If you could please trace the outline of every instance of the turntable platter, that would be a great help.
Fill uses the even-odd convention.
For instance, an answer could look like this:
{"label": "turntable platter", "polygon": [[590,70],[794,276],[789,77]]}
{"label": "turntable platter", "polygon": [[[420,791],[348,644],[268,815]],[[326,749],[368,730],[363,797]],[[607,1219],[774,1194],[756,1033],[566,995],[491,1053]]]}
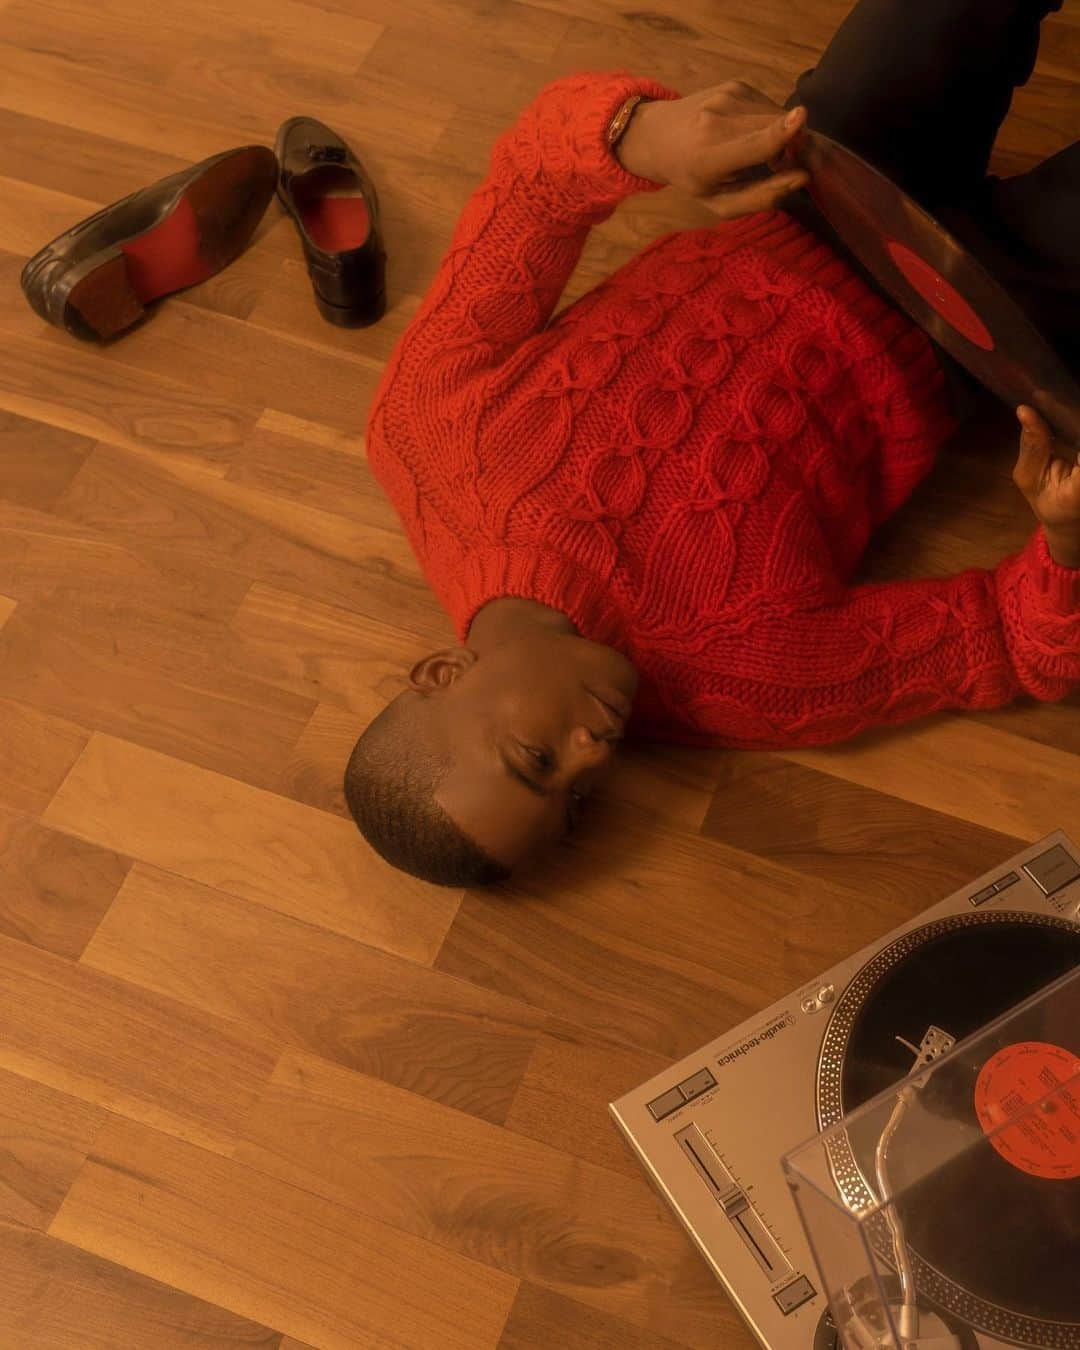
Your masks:
{"label": "turntable platter", "polygon": [[[1065,1064],[1064,1083],[1080,1064],[1080,1011],[1074,998],[1043,1009],[1003,1046],[990,1045],[977,1066],[962,1056],[948,1058],[921,1084],[917,1127],[909,1115],[890,1145],[889,1169],[922,1297],[984,1331],[1020,1345],[1080,1348],[1080,1281],[1074,1276],[1080,1244],[1080,1166],[1073,1155],[1071,1110],[1080,1111],[1074,1097],[1050,1134],[1044,1160],[1026,1158],[1022,1148],[994,1147],[978,1112],[977,1093],[1008,1079],[1020,1052],[1039,1046],[1037,1067]],[[826,1034],[818,1074],[818,1115],[823,1128],[912,1073],[915,1048],[932,1026],[959,1040],[982,1030],[1006,1012],[1080,965],[1080,928],[1052,916],[1000,911],[949,918],[911,931],[880,951],[856,976],[837,1005]],[[872,1158],[834,1157],[837,1181],[853,1208],[874,1200]],[[929,1150],[951,1161],[926,1172],[927,1143],[959,1129],[975,1144],[959,1152]]]}

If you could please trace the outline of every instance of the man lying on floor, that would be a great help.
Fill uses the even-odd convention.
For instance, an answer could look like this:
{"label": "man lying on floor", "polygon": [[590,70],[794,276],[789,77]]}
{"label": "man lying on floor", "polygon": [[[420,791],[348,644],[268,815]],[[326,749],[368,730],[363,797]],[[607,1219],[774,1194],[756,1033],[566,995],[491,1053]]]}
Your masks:
{"label": "man lying on floor", "polygon": [[[1016,481],[1041,523],[1019,555],[945,579],[857,585],[850,582],[871,533],[910,496],[962,415],[963,373],[850,260],[785,209],[806,174],[746,177],[748,166],[772,166],[802,121],[853,147],[929,206],[997,207],[1022,229],[1023,179],[986,179],[989,151],[1014,89],[1032,73],[1040,19],[1055,5],[1005,0],[861,0],[818,67],[798,81],[791,119],[760,93],[733,83],[682,99],[657,83],[624,75],[574,77],[549,86],[495,147],[489,179],[471,197],[429,295],[387,366],[369,422],[369,459],[462,643],[422,658],[410,683],[358,740],[345,774],[346,800],[365,837],[391,864],[432,881],[456,886],[491,882],[568,829],[624,733],[687,744],[764,748],[826,743],[946,708],[995,708],[1022,694],[1056,701],[1080,681],[1080,468],[1033,410],[1024,409]],[[589,231],[627,196],[668,184],[709,200],[726,223],[663,238],[551,320]],[[1021,281],[1043,327],[1080,332],[1076,267],[1071,276],[1071,314],[1051,313],[1069,250],[1080,240],[1080,159],[1075,145],[1052,170],[1073,195],[1053,202],[1036,180],[1043,253],[1024,253]],[[908,68],[886,88],[874,64],[901,50]],[[1062,227],[1047,239],[1046,213]]]}

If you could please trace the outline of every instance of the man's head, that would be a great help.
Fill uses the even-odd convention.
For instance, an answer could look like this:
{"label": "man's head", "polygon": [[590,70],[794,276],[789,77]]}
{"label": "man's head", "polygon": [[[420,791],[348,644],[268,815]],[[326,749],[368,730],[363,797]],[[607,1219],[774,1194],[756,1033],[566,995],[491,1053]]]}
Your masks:
{"label": "man's head", "polygon": [[351,812],[368,841],[389,863],[429,881],[456,886],[484,884],[503,878],[524,858],[563,836],[574,823],[582,802],[605,772],[628,715],[638,679],[632,665],[615,650],[577,636],[566,621],[555,624],[519,618],[517,622],[487,625],[482,638],[470,633],[470,645],[437,652],[421,660],[411,671],[410,686],[377,717],[356,743],[345,772],[345,793]]}

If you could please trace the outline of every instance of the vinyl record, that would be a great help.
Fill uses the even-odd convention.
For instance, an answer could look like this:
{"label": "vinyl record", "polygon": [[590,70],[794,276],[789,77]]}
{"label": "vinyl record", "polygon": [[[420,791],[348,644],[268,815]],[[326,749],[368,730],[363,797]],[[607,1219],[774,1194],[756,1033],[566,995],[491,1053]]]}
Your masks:
{"label": "vinyl record", "polygon": [[811,176],[807,191],[846,245],[901,307],[963,366],[1011,407],[1024,403],[1036,407],[1065,444],[1080,447],[1080,388],[1058,356],[1017,303],[951,233],[887,177],[851,151],[821,133],[805,129],[787,146],[786,158],[806,169]]}
{"label": "vinyl record", "polygon": [[[1017,1344],[1069,1350],[1080,1346],[1080,1282],[1075,1275],[1080,1239],[1080,1153],[1074,1148],[1073,1117],[1062,1114],[1034,1154],[1021,1133],[994,1135],[990,1118],[998,1103],[1015,1105],[1017,1077],[1030,1061],[1032,1082],[1053,1063],[1080,1065],[1080,985],[1064,996],[1015,1016],[979,1045],[978,1055],[948,1057],[922,1081],[917,1101],[900,1122],[888,1150],[889,1177],[913,1259],[920,1298],[960,1316],[980,1330]],[[943,920],[908,933],[869,962],[846,989],[827,1030],[819,1073],[818,1104],[822,1126],[829,1125],[911,1073],[915,1057],[903,1041],[917,1047],[932,1026],[961,1041],[1080,965],[1080,926],[1056,917],[998,911]],[[841,1158],[835,1174],[849,1204],[858,1209],[875,1197],[872,1138],[859,1145],[865,1156]]]}

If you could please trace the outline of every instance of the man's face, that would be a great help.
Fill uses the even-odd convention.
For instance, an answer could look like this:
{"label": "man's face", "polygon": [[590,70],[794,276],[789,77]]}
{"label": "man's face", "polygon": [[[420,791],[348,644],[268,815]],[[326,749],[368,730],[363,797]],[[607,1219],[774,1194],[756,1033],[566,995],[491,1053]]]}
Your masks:
{"label": "man's face", "polygon": [[543,632],[515,638],[478,656],[463,648],[429,657],[413,670],[413,686],[426,692],[422,717],[433,748],[449,757],[453,765],[435,793],[435,800],[482,849],[510,868],[538,848],[561,838],[574,824],[581,805],[606,770],[629,714],[638,679],[632,664],[614,650],[569,633]]}

